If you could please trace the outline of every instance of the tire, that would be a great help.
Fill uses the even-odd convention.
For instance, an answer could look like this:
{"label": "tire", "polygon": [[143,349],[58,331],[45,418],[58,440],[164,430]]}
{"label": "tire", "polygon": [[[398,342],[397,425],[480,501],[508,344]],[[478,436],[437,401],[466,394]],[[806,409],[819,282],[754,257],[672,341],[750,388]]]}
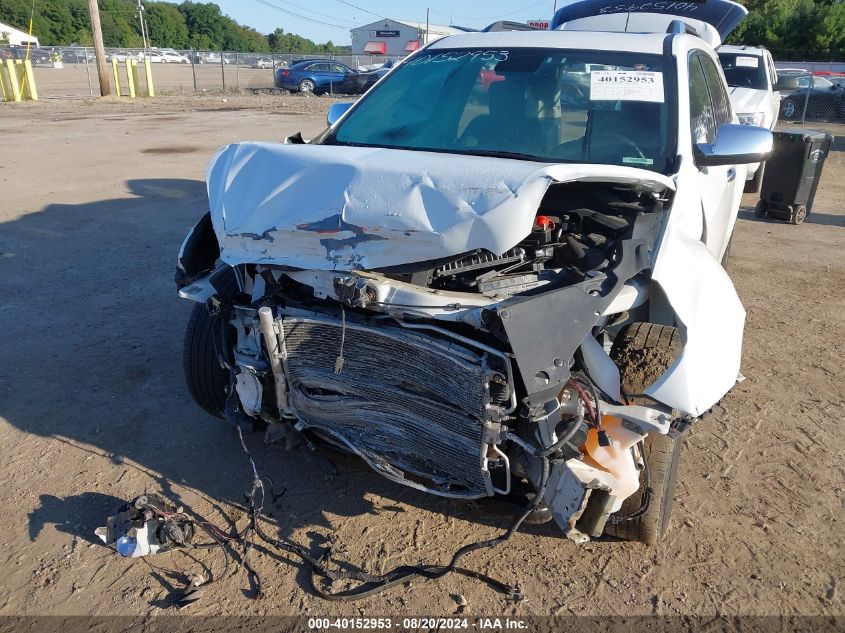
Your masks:
{"label": "tire", "polygon": [[762,185],[763,175],[765,168],[765,163],[761,163],[758,167],[753,178],[750,180],[746,180],[743,192],[746,193],[756,193],[760,192]]}
{"label": "tire", "polygon": [[[650,479],[651,498],[647,510],[639,517],[613,524],[608,522],[604,533],[622,539],[642,542],[651,546],[659,541],[669,527],[683,439],[658,434],[649,434],[643,442],[643,453]],[[680,336],[674,327],[645,323],[634,323],[625,327],[618,335],[611,350],[611,357],[620,369],[623,392],[630,394],[640,394],[671,364],[680,352],[682,346]],[[645,473],[642,473],[640,490],[624,501],[618,514],[622,516],[634,513],[641,507],[646,484]],[[644,402],[643,398],[631,397],[630,402]]]}
{"label": "tire", "polygon": [[794,225],[798,225],[802,224],[805,220],[807,216],[807,210],[805,205],[797,205],[794,209],[790,217],[790,222]]}
{"label": "tire", "polygon": [[315,92],[316,86],[312,80],[308,79],[303,79],[300,83],[298,87],[300,93],[307,94],[311,94]]}
{"label": "tire", "polygon": [[762,219],[768,217],[768,207],[766,202],[761,199],[756,204],[754,212],[756,217]]}
{"label": "tire", "polygon": [[[229,383],[229,371],[220,365],[214,342],[216,337],[220,336],[219,322],[210,315],[205,304],[196,304],[191,312],[186,329],[183,348],[183,366],[186,384],[193,400],[205,411],[211,415],[220,418],[225,418],[224,414]],[[221,296],[234,296],[238,288],[234,273],[223,277],[218,284]]]}
{"label": "tire", "polygon": [[792,119],[796,114],[798,110],[797,103],[791,99],[787,99],[782,103],[781,108],[781,118]]}

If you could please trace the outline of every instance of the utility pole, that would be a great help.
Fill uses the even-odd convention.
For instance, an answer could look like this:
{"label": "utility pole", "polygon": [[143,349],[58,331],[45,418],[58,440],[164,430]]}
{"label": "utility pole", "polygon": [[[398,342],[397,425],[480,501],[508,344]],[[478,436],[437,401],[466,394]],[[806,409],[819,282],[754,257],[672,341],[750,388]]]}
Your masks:
{"label": "utility pole", "polygon": [[430,10],[431,9],[427,8],[426,32],[426,34],[424,43],[426,46],[429,42],[430,36],[429,30],[430,28]]}
{"label": "utility pole", "polygon": [[100,86],[101,96],[107,96],[111,93],[108,73],[106,65],[105,50],[104,50],[98,3],[98,0],[88,0],[97,66]]}
{"label": "utility pole", "polygon": [[145,21],[144,16],[144,7],[141,0],[137,0],[137,9],[138,15],[140,22],[141,28],[141,32],[144,50],[147,51],[149,47],[147,30]]}

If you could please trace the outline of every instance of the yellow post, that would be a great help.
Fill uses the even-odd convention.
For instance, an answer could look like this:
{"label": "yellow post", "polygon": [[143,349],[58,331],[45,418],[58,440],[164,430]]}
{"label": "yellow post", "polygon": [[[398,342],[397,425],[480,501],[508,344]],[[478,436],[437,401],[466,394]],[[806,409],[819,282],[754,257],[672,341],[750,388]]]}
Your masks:
{"label": "yellow post", "polygon": [[6,59],[6,67],[8,74],[9,82],[11,85],[11,97],[16,102],[21,102],[21,95],[17,77],[16,66],[13,59]]}
{"label": "yellow post", "polygon": [[134,99],[136,97],[135,84],[133,77],[133,68],[132,61],[128,57],[125,63],[128,82],[129,92],[129,96]]}
{"label": "yellow post", "polygon": [[32,64],[28,58],[24,63],[24,72],[25,74],[28,98],[34,101],[38,101],[38,95]]}
{"label": "yellow post", "polygon": [[133,59],[132,62],[133,82],[136,95],[141,95],[140,84],[140,78],[138,70],[138,61]]}
{"label": "yellow post", "polygon": [[8,101],[12,99],[11,92],[11,88],[4,68],[2,64],[0,64],[0,94],[2,94],[2,99],[4,102]]}
{"label": "yellow post", "polygon": [[148,95],[154,98],[155,94],[153,79],[151,62],[148,56],[145,56],[144,62]]}
{"label": "yellow post", "polygon": [[117,59],[113,58],[111,59],[112,65],[113,75],[115,86],[115,93],[117,97],[121,97],[121,89],[119,73],[118,67],[118,63]]}

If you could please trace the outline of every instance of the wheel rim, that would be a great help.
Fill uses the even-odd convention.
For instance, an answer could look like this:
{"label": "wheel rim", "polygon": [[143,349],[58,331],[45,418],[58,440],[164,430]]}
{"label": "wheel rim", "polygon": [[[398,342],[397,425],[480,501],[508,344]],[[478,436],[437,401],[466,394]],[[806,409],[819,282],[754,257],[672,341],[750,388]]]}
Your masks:
{"label": "wheel rim", "polygon": [[783,110],[785,117],[792,117],[795,113],[796,108],[794,102],[788,101],[784,104]]}
{"label": "wheel rim", "polygon": [[313,92],[314,88],[314,83],[308,80],[304,80],[300,85],[300,91],[307,93]]}
{"label": "wheel rim", "polygon": [[806,219],[807,213],[806,208],[802,205],[795,211],[796,217],[796,224],[802,223]]}

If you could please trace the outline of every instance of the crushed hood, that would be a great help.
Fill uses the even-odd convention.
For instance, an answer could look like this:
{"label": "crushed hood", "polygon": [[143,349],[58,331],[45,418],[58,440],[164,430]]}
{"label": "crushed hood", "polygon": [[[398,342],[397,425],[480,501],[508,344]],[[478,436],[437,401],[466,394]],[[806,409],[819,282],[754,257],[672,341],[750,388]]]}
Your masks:
{"label": "crushed hood", "polygon": [[645,190],[659,191],[675,188],[672,179],[646,170],[620,166],[576,164],[559,165],[517,160],[427,152],[341,146],[240,143],[221,148],[208,167],[207,178],[211,217],[223,260],[228,264],[261,263],[320,270],[376,269],[459,255],[473,249],[485,249],[499,255],[518,244],[531,231],[542,197],[553,182],[586,181],[637,184]]}

